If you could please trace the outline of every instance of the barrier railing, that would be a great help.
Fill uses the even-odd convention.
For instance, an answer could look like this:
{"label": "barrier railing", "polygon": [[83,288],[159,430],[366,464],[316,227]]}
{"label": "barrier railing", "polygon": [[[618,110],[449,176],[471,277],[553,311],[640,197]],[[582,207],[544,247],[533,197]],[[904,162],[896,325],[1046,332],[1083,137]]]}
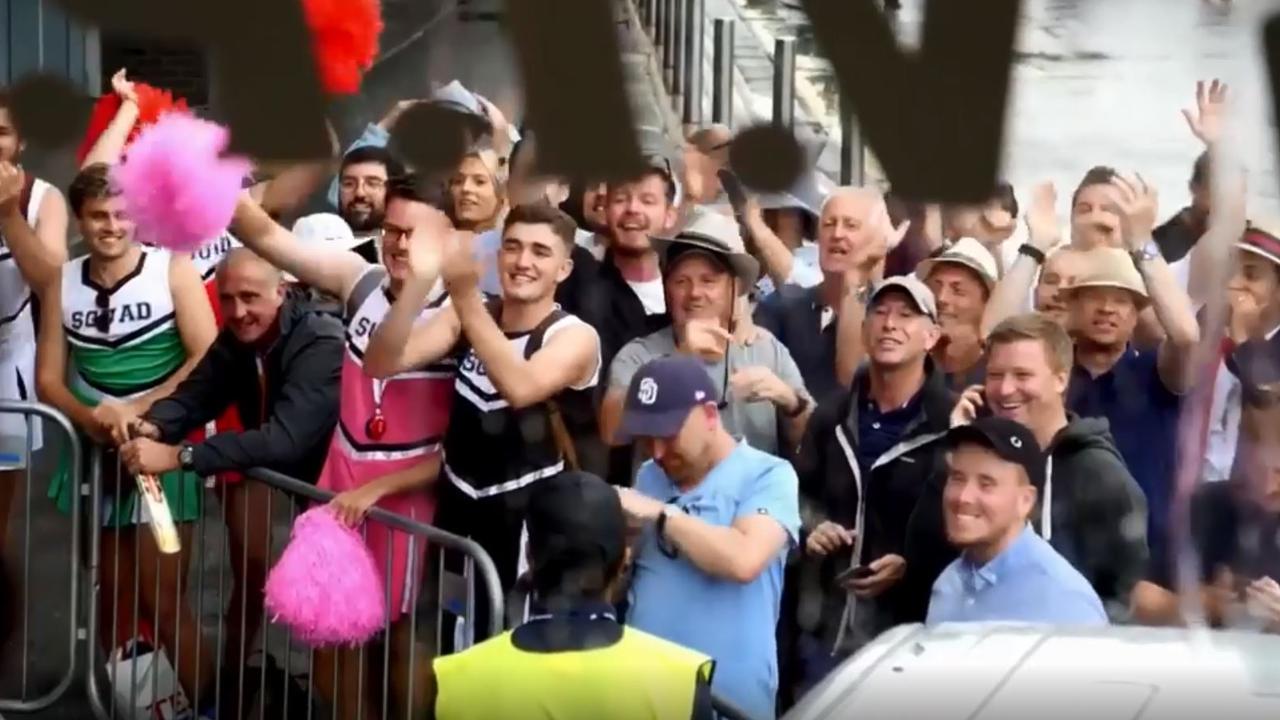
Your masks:
{"label": "barrier railing", "polygon": [[[78,565],[80,533],[79,492],[71,492],[71,514],[69,519],[70,551],[65,561],[67,570],[67,616],[60,617],[58,605],[47,588],[40,588],[39,603],[32,605],[33,587],[32,572],[36,548],[32,543],[33,521],[33,497],[44,495],[44,489],[33,485],[33,467],[38,435],[43,435],[43,445],[50,444],[50,431],[57,430],[69,451],[71,477],[80,477],[80,440],[71,423],[64,415],[47,406],[31,402],[0,400],[0,417],[20,415],[26,428],[26,445],[16,458],[5,457],[0,462],[0,490],[3,500],[0,505],[0,554],[6,551],[11,504],[15,496],[21,497],[23,518],[20,566],[13,575],[18,592],[7,589],[8,597],[0,599],[0,604],[18,605],[7,646],[20,641],[20,667],[17,671],[18,697],[0,696],[0,711],[30,713],[46,709],[58,701],[73,684],[79,655],[77,643],[83,629],[79,627],[80,571]],[[65,643],[67,666],[50,688],[33,697],[30,693],[32,646],[44,658],[57,643]],[[44,634],[43,628],[65,624],[66,638]],[[15,679],[13,673],[5,673],[1,692],[7,692]],[[0,625],[7,624],[12,618],[0,618]],[[23,464],[23,469],[2,469]],[[36,422],[42,425],[39,431],[33,429]]]}
{"label": "barrier railing", "polygon": [[[183,486],[169,500],[180,526],[183,551],[168,557],[155,552],[150,532],[141,525],[93,523],[88,564],[93,596],[87,607],[91,671],[86,674],[86,690],[93,713],[99,719],[150,717],[282,718],[313,717],[326,706],[334,718],[409,717],[427,701],[425,673],[445,645],[468,645],[474,630],[477,606],[472,577],[487,606],[488,634],[500,633],[504,617],[502,592],[494,563],[477,544],[414,519],[372,508],[361,528],[367,543],[372,536],[387,551],[375,556],[382,564],[388,628],[359,648],[308,648],[296,642],[292,632],[268,618],[261,593],[267,571],[284,546],[295,517],[310,504],[330,502],[334,494],[269,470],[257,469],[237,485],[220,482],[212,489]],[[94,453],[88,484],[93,508],[119,507],[119,500],[132,492],[134,481],[109,452]],[[463,555],[462,596],[446,594],[445,552]],[[446,620],[453,616],[465,620],[466,634],[448,642]],[[216,499],[217,513],[198,502]],[[198,501],[183,495],[198,492]]]}
{"label": "barrier railing", "polygon": [[[634,0],[641,27],[651,39],[665,84],[685,126],[695,127],[703,123],[705,36],[708,30],[704,0]],[[737,20],[726,17],[712,17],[711,22],[712,51],[710,97],[712,122],[733,127],[734,47]],[[773,50],[774,77],[771,96],[772,124],[789,129],[793,127],[796,98],[796,47],[794,38],[776,38]],[[840,139],[840,183],[862,185],[865,181],[864,141],[850,103],[841,96],[837,110]],[[897,3],[886,1],[885,10],[892,26],[896,19]]]}

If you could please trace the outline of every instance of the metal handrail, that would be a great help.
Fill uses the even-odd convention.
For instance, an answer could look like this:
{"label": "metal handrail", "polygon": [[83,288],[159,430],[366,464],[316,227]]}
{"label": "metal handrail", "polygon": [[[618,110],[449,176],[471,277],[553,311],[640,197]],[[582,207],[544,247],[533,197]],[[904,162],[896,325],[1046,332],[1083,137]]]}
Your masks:
{"label": "metal handrail", "polygon": [[[492,601],[496,603],[488,619],[490,637],[501,635],[505,613],[500,579],[495,564],[487,552],[475,541],[450,533],[435,526],[412,520],[377,507],[371,507],[367,516],[389,527],[413,534],[425,536],[431,542],[463,553],[473,558]],[[320,503],[327,503],[335,497],[335,493],[318,488],[313,485],[266,468],[254,468],[246,472],[248,476],[284,492]]]}
{"label": "metal handrail", "polygon": [[[78,609],[80,588],[79,583],[79,559],[81,514],[80,509],[80,488],[78,484],[71,491],[71,550],[69,560],[70,591],[69,616],[73,624],[68,641],[69,658],[67,671],[54,688],[43,696],[30,701],[13,702],[0,700],[0,709],[23,713],[40,711],[51,706],[71,687],[76,675],[78,630],[74,625],[79,619]],[[66,434],[70,454],[70,478],[78,483],[81,476],[82,452],[80,438],[69,418],[55,408],[41,403],[28,401],[0,400],[0,414],[10,413],[38,417],[58,427]],[[30,497],[30,470],[33,460],[29,453],[27,460],[28,488],[28,500]],[[29,592],[29,583],[24,583],[23,593]],[[88,646],[92,652],[93,643],[89,641]],[[27,639],[24,634],[24,647]]]}

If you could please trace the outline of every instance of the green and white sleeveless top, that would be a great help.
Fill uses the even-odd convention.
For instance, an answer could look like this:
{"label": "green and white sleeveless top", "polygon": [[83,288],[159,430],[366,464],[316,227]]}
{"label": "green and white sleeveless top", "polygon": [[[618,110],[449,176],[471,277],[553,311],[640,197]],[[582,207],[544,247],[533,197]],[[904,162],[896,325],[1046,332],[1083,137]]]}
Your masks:
{"label": "green and white sleeveless top", "polygon": [[88,258],[84,257],[68,262],[62,270],[62,308],[63,324],[69,347],[68,385],[71,391],[84,403],[95,406],[102,398],[129,399],[155,388],[171,376],[186,361],[186,351],[177,328],[170,284],[170,254],[167,250],[144,247],[135,268],[112,288],[102,288],[90,278]]}

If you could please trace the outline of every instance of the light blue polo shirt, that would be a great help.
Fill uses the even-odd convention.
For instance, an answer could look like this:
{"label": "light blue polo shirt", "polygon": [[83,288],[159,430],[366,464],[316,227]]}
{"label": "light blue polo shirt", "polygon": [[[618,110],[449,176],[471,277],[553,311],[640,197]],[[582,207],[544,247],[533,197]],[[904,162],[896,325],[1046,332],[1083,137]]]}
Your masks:
{"label": "light blue polo shirt", "polygon": [[708,655],[717,662],[712,683],[713,690],[755,718],[775,718],[775,698],[778,685],[776,634],[787,550],[796,543],[799,529],[798,478],[791,464],[741,442],[730,455],[713,469],[696,488],[682,494],[653,460],[644,463],[637,474],[636,491],[676,506],[710,524],[729,527],[738,518],[763,514],[773,517],[785,528],[790,542],[754,581],[744,584],[715,578],[697,569],[683,554],[670,559],[658,547],[654,525],[646,528],[637,546],[627,622],[631,626]]}
{"label": "light blue polo shirt", "polygon": [[936,580],[932,592],[926,623],[1003,621],[1075,626],[1099,626],[1108,624],[1108,619],[1099,596],[1083,576],[1028,525],[1011,545],[985,565],[978,567],[962,556],[951,563]]}

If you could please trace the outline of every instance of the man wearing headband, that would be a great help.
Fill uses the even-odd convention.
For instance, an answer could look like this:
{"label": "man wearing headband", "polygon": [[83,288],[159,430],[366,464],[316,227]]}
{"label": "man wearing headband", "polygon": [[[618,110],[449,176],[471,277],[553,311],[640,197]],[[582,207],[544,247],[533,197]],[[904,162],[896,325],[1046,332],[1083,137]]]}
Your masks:
{"label": "man wearing headband", "polygon": [[[653,359],[677,353],[700,357],[712,381],[721,385],[722,412],[727,430],[760,450],[784,456],[797,445],[813,404],[791,355],[769,332],[763,330],[751,345],[734,343],[736,297],[749,291],[758,276],[758,263],[743,251],[737,222],[717,213],[701,212],[675,238],[654,240],[664,260],[664,276],[672,323],[668,327],[629,343],[618,354],[611,365],[609,384],[600,413],[601,431],[611,438],[620,418],[625,390],[638,368]],[[777,436],[781,420],[787,437]]]}
{"label": "man wearing headband", "polygon": [[627,522],[617,492],[599,478],[585,473],[567,472],[538,483],[530,496],[527,511],[529,579],[533,589],[533,615],[516,629],[463,652],[434,660],[435,684],[434,717],[441,720],[526,717],[535,706],[552,717],[596,717],[622,720],[648,718],[711,719],[710,685],[714,659],[619,622],[612,603],[623,584],[630,553],[626,543]]}

